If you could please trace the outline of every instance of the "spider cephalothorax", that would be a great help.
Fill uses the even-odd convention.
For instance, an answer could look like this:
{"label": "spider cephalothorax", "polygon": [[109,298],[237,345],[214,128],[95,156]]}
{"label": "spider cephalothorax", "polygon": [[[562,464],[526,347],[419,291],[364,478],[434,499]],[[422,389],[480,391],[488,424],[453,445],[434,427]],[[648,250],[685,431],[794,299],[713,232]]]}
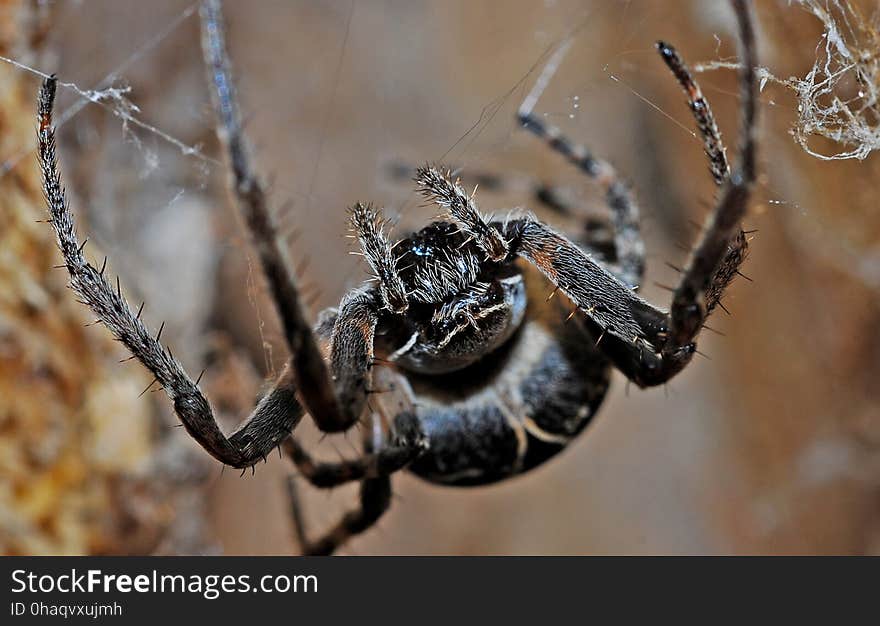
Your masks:
{"label": "spider cephalothorax", "polygon": [[[392,245],[388,241],[378,214],[369,206],[357,205],[351,211],[351,223],[368,264],[374,271],[383,308],[379,322],[382,351],[388,352],[388,359],[411,371],[429,374],[447,373],[470,365],[507,341],[523,320],[526,305],[525,290],[519,270],[508,261],[505,244],[496,228],[483,223],[486,238],[498,242],[501,258],[493,259],[476,239],[451,222],[435,222]],[[426,176],[436,174],[436,170],[425,168],[419,174]],[[458,185],[452,184],[453,190],[463,193]]]}
{"label": "spider cephalothorax", "polygon": [[[659,52],[686,92],[720,193],[676,288],[668,311],[648,303],[636,293],[643,277],[645,254],[636,202],[613,168],[531,113],[538,96],[529,95],[520,110],[518,121],[598,184],[605,193],[611,239],[597,235],[595,214],[577,207],[562,207],[558,194],[536,193],[534,198],[554,210],[580,217],[586,227],[570,238],[525,213],[495,222],[479,212],[473,196],[441,169],[422,167],[415,176],[420,193],[446,210],[445,218],[393,243],[379,212],[361,203],[351,208],[350,223],[375,280],[347,293],[338,307],[322,312],[314,329],[308,322],[259,178],[252,171],[233,86],[218,0],[204,0],[202,7],[202,42],[219,122],[219,135],[228,151],[237,202],[251,234],[283,327],[291,359],[269,392],[231,435],[223,434],[202,391],[122,296],[84,256],[60,180],[52,119],[56,79],[46,79],[39,95],[39,158],[51,220],[75,293],[152,374],[171,399],[185,430],[222,463],[246,470],[280,445],[308,481],[321,488],[361,480],[360,505],[321,538],[311,542],[306,536],[293,482],[289,482],[297,531],[305,552],[328,553],[373,524],[390,505],[392,473],[407,468],[430,481],[458,485],[490,484],[534,467],[563,449],[590,421],[604,398],[613,368],[640,386],[663,384],[688,364],[696,350],[695,339],[746,256],[747,241],[740,227],[755,176],[756,54],[747,1],[731,0],[739,23],[741,114],[739,161],[730,167],[712,112],[681,58],[669,44],[658,43]],[[342,432],[365,420],[363,457],[335,463],[315,463],[291,435],[306,410],[323,432]],[[568,298],[547,298],[558,290]]]}

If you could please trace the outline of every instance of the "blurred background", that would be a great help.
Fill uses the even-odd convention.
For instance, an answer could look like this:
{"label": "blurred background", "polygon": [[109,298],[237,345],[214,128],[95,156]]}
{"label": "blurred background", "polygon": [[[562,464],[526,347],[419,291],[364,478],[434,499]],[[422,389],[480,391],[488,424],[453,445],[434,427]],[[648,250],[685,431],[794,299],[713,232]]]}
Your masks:
{"label": "blurred background", "polygon": [[[625,554],[880,553],[880,213],[876,199],[880,38],[874,2],[758,0],[760,64],[788,85],[768,78],[761,95],[760,183],[744,227],[756,230],[742,280],[737,281],[699,346],[705,354],[666,387],[641,391],[616,374],[603,408],[585,433],[554,461],[502,485],[467,490],[436,487],[404,474],[395,477],[395,503],[378,528],[350,542],[343,554]],[[689,62],[735,61],[732,15],[726,3],[601,0],[406,2],[401,0],[226,2],[230,46],[248,131],[299,272],[313,296],[313,315],[367,276],[345,240],[345,208],[358,200],[383,204],[404,230],[430,219],[437,210],[421,205],[406,182],[388,174],[392,165],[440,161],[468,172],[499,172],[513,181],[503,192],[479,192],[485,211],[532,205],[526,188],[534,181],[559,184],[585,205],[602,207],[592,185],[514,123],[514,114],[552,48],[571,35],[574,43],[535,110],[617,166],[639,197],[648,252],[647,299],[664,305],[677,274],[664,263],[681,264],[715,193],[683,96],[652,47],[660,38],[675,44]],[[0,551],[7,554],[159,553],[296,554],[283,483],[291,466],[277,457],[242,477],[221,469],[179,429],[162,392],[139,395],[151,380],[127,355],[72,297],[47,225],[36,173],[33,104],[40,78],[6,62],[0,66]],[[192,373],[210,364],[203,386],[229,429],[245,414],[287,357],[274,312],[248,240],[228,198],[198,43],[198,4],[174,0],[72,0],[53,2],[5,0],[0,4],[0,54],[77,86],[59,89],[61,164],[89,255],[108,264],[153,329],[165,320],[163,338]],[[721,67],[697,75],[733,151],[738,101],[734,72]],[[335,522],[357,496],[352,488],[319,493],[301,484],[312,535]],[[321,459],[354,454],[349,439],[319,437],[304,419],[303,439]],[[841,62],[840,80],[823,84],[821,71],[825,60]],[[854,153],[861,158],[825,160],[816,156]]]}

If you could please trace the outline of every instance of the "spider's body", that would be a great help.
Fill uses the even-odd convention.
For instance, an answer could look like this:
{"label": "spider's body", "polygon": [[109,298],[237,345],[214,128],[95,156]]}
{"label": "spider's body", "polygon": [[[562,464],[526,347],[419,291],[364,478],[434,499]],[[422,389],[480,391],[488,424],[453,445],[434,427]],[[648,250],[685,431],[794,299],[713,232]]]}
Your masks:
{"label": "spider's body", "polygon": [[[643,279],[645,253],[635,200],[612,167],[531,113],[538,96],[530,93],[519,112],[519,121],[603,189],[608,212],[602,234],[595,229],[596,215],[578,207],[559,207],[556,194],[536,194],[536,201],[583,220],[580,236],[570,238],[526,214],[497,223],[482,216],[473,198],[450,175],[426,166],[415,175],[420,192],[447,211],[446,218],[392,244],[379,211],[360,203],[350,210],[351,227],[376,281],[345,294],[338,308],[325,311],[314,328],[309,322],[259,178],[253,172],[242,130],[224,38],[219,0],[202,1],[203,51],[210,75],[221,137],[230,158],[237,202],[250,231],[291,352],[288,364],[268,393],[232,434],[224,435],[197,383],[147,328],[116,287],[83,254],[58,172],[52,116],[56,79],[44,80],[38,101],[39,157],[50,219],[76,295],[152,374],[168,395],[186,431],[210,454],[225,464],[246,470],[281,445],[305,479],[322,488],[360,480],[360,504],[319,540],[308,541],[291,480],[292,511],[304,552],[329,553],[376,522],[391,503],[391,474],[407,468],[429,481],[458,485],[488,484],[535,467],[565,447],[594,416],[606,393],[613,368],[641,387],[665,383],[692,361],[699,332],[746,257],[748,244],[741,228],[755,174],[756,60],[754,36],[746,0],[733,0],[743,58],[740,65],[741,121],[738,164],[730,167],[712,111],[674,48],[659,42],[658,51],[686,92],[720,193],[679,281],[668,310],[653,306],[636,293]],[[291,435],[306,411],[324,433],[341,432],[363,423],[363,457],[335,463],[316,463]],[[569,299],[546,297],[558,290]],[[550,76],[541,76],[535,84],[545,86]]]}
{"label": "spider's body", "polygon": [[[352,211],[352,223],[369,264],[376,270],[379,283],[390,274],[383,271],[382,250],[394,250],[393,268],[401,279],[404,294],[395,313],[386,290],[368,288],[380,309],[375,330],[374,349],[380,363],[396,364],[407,375],[372,384],[401,386],[393,391],[405,397],[404,403],[420,407],[415,416],[419,432],[431,443],[408,468],[431,482],[454,485],[475,485],[491,483],[532,468],[554,455],[582,430],[599,407],[609,385],[611,364],[595,346],[598,336],[591,333],[586,317],[567,308],[559,298],[547,298],[547,283],[540,273],[522,264],[513,253],[493,261],[458,225],[440,220],[389,246],[385,243],[378,214],[372,208],[359,205]],[[338,321],[338,310],[322,313],[323,326],[329,330]],[[510,229],[500,222],[489,224],[503,236]],[[420,178],[436,173],[428,167],[419,171]],[[380,392],[377,404],[387,401]]]}
{"label": "spider's body", "polygon": [[496,481],[537,465],[562,448],[590,420],[604,396],[610,376],[610,364],[598,349],[581,315],[572,316],[558,299],[546,299],[546,282],[539,273],[520,266],[515,257],[492,261],[453,224],[437,221],[394,245],[402,280],[411,300],[401,314],[384,308],[377,320],[374,347],[380,362],[397,364],[408,376],[396,379],[412,404],[418,405],[417,419],[421,433],[432,443],[409,468],[428,480],[448,484],[481,484]]}

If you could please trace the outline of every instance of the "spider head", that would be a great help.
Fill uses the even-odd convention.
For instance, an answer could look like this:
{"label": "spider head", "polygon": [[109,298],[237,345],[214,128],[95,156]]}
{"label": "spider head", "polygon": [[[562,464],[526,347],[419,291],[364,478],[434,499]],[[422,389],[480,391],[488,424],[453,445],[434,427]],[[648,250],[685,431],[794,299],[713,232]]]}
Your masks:
{"label": "spider head", "polygon": [[484,250],[456,224],[440,221],[434,222],[395,245],[401,256],[399,275],[406,287],[411,306],[392,334],[392,359],[411,370],[424,373],[443,373],[463,368],[502,345],[521,324],[525,311],[526,298],[524,285],[518,269],[512,262],[493,261]]}
{"label": "spider head", "polygon": [[443,373],[463,368],[502,345],[516,330],[524,317],[526,298],[522,277],[509,254],[508,245],[498,228],[479,213],[471,195],[466,194],[459,184],[432,167],[418,169],[416,180],[422,193],[448,209],[449,221],[435,221],[419,231],[392,244],[385,231],[386,223],[372,206],[359,204],[352,208],[350,218],[352,229],[361,246],[362,253],[378,281],[378,294],[386,314],[383,335],[391,359],[412,370],[425,373]]}

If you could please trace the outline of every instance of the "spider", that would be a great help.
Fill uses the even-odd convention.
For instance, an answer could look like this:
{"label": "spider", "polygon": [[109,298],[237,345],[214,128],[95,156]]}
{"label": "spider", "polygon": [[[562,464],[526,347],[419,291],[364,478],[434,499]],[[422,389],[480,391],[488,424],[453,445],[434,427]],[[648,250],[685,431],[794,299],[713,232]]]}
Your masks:
{"label": "spider", "polygon": [[[696,351],[695,338],[745,258],[748,245],[741,225],[755,176],[756,55],[750,10],[746,0],[732,0],[740,42],[741,121],[738,164],[731,169],[711,109],[676,50],[663,42],[656,44],[662,57],[684,89],[720,192],[676,288],[668,311],[653,306],[637,294],[645,266],[637,203],[611,166],[522,108],[518,121],[604,189],[614,240],[610,250],[586,230],[573,240],[525,213],[497,222],[483,217],[472,195],[440,168],[419,167],[415,179],[419,192],[445,209],[448,217],[392,243],[380,211],[365,203],[350,209],[350,226],[376,279],[346,293],[338,307],[322,312],[313,329],[307,320],[286,250],[282,248],[261,181],[252,168],[232,81],[219,0],[205,0],[201,10],[203,53],[211,81],[219,135],[230,160],[234,196],[248,226],[281,321],[291,357],[278,380],[231,435],[223,434],[203,393],[166,347],[141,322],[141,309],[134,310],[103,273],[85,259],[60,179],[52,117],[56,78],[45,79],[38,97],[39,161],[50,218],[75,294],[151,373],[168,395],[185,430],[216,460],[244,471],[280,446],[307,480],[320,489],[360,480],[360,503],[319,539],[307,539],[296,491],[290,481],[291,511],[304,553],[326,555],[375,523],[391,504],[391,475],[405,468],[428,481],[450,485],[485,485],[528,471],[561,451],[593,418],[607,393],[612,367],[642,388],[665,383],[688,365]],[[363,457],[335,463],[316,463],[291,435],[306,411],[325,433],[343,432],[365,420]],[[577,307],[571,314],[559,299],[545,298],[548,281]]]}

